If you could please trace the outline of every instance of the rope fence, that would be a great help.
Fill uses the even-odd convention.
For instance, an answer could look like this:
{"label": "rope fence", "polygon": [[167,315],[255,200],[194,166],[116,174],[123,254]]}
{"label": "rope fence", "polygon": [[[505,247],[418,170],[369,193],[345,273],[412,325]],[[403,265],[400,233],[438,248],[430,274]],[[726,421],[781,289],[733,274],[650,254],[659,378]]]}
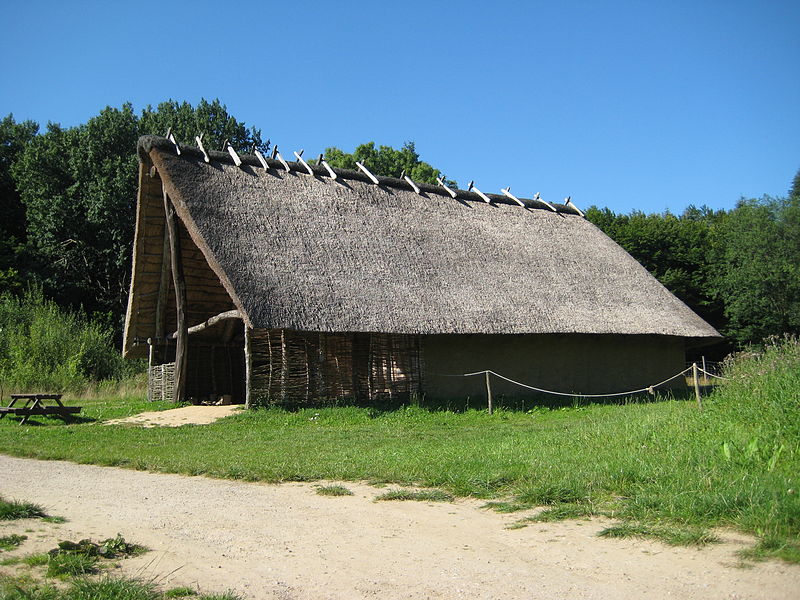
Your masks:
{"label": "rope fence", "polygon": [[587,398],[605,398],[626,396],[646,392],[653,394],[655,389],[679,377],[684,377],[691,371],[698,406],[702,409],[702,403],[700,393],[699,376],[700,372],[706,376],[726,381],[730,379],[713,374],[693,363],[691,366],[662,381],[642,388],[620,392],[597,394],[591,394],[571,393],[545,389],[526,384],[512,379],[491,370],[483,370],[475,372],[460,374],[438,374],[445,377],[465,377],[484,376],[486,383],[489,414],[493,412],[490,376],[491,375],[515,385],[540,393],[564,397]]}

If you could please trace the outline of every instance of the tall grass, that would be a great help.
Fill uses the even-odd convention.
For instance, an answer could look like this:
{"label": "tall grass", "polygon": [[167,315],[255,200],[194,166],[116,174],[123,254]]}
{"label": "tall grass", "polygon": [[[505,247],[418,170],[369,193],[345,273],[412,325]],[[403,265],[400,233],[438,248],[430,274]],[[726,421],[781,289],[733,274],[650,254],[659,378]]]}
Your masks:
{"label": "tall grass", "polygon": [[0,386],[3,392],[22,391],[81,392],[104,381],[118,382],[134,375],[141,365],[124,361],[112,342],[112,332],[107,326],[78,312],[64,310],[43,297],[41,290],[33,288],[21,296],[0,294]]}

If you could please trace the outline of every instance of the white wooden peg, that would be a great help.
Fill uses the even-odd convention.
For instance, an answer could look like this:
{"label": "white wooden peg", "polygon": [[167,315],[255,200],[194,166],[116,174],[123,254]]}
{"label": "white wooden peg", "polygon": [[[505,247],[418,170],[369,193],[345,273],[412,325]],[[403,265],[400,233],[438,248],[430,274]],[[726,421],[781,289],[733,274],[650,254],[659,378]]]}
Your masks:
{"label": "white wooden peg", "polygon": [[320,158],[320,162],[325,168],[330,176],[332,180],[336,180],[338,176],[334,170],[331,167],[324,159],[325,158]]}
{"label": "white wooden peg", "polygon": [[403,175],[403,179],[409,184],[416,194],[421,195],[421,191],[420,189],[412,179],[406,175]]}
{"label": "white wooden peg", "polygon": [[291,171],[290,167],[286,161],[283,158],[278,150],[278,146],[275,146],[274,151],[274,157],[277,158],[284,168],[287,173]]}
{"label": "white wooden peg", "polygon": [[172,131],[171,127],[169,127],[166,135],[166,139],[173,143],[175,147],[177,155],[181,155],[181,150],[180,146],[175,137]]}
{"label": "white wooden peg", "polygon": [[564,204],[571,207],[576,210],[579,215],[580,216],[584,218],[585,218],[585,214],[571,201],[571,196],[568,196],[565,200]]}
{"label": "white wooden peg", "polygon": [[313,170],[302,157],[303,149],[299,153],[295,150],[294,154],[297,159],[303,166],[306,170],[310,176],[314,177],[314,172]]}
{"label": "white wooden peg", "polygon": [[210,158],[203,145],[202,140],[203,134],[198,135],[200,136],[195,136],[195,140],[204,157],[204,161],[207,163],[210,163]]}
{"label": "white wooden peg", "polygon": [[468,191],[473,191],[487,203],[491,205],[491,199],[487,196],[480,190],[474,186],[474,181],[471,181],[468,188]]}
{"label": "white wooden peg", "polygon": [[551,210],[554,212],[558,212],[556,208],[551,204],[541,198],[539,193],[538,191],[534,197],[534,201],[535,200],[544,204]]}
{"label": "white wooden peg", "polygon": [[510,186],[506,188],[501,188],[501,192],[506,196],[513,200],[518,204],[523,207],[527,206],[522,201],[514,195],[510,193]]}
{"label": "white wooden peg", "polygon": [[225,146],[227,151],[231,157],[234,163],[237,167],[241,167],[242,161],[238,154],[228,140],[225,140]]}
{"label": "white wooden peg", "polygon": [[256,148],[254,148],[254,153],[258,159],[260,163],[265,170],[269,170],[269,166],[265,158],[260,151]]}
{"label": "white wooden peg", "polygon": [[439,186],[440,186],[445,189],[446,192],[454,199],[457,197],[457,193],[445,184],[441,178],[437,177],[436,180]]}
{"label": "white wooden peg", "polygon": [[365,173],[372,182],[377,185],[381,185],[379,181],[371,172],[367,167],[360,162],[356,160],[356,165],[361,171]]}

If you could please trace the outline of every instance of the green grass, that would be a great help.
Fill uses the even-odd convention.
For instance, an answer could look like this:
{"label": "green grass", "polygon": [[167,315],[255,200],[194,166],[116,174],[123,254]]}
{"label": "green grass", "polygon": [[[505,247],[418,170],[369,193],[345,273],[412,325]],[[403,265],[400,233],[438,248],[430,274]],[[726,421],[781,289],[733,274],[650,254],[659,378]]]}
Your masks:
{"label": "green grass", "polygon": [[316,492],[318,495],[335,497],[342,496],[352,496],[354,493],[344,486],[340,485],[326,485],[317,487]]}
{"label": "green grass", "polygon": [[4,536],[0,537],[0,550],[12,550],[18,547],[24,540],[29,539],[24,535],[10,534],[12,535]]}
{"label": "green grass", "polygon": [[40,519],[44,522],[56,524],[64,524],[67,520],[66,518],[58,516],[45,516]]}
{"label": "green grass", "polygon": [[96,557],[83,554],[73,554],[57,554],[49,557],[46,573],[48,577],[73,576],[89,574],[97,572],[97,565],[98,561]]}
{"label": "green grass", "polygon": [[177,598],[194,597],[198,595],[197,591],[193,588],[184,586],[180,587],[172,588],[164,592],[163,596],[166,598]]}
{"label": "green grass", "polygon": [[47,565],[50,558],[48,554],[44,553],[39,553],[33,554],[27,556],[22,559],[22,562],[28,566],[34,567],[37,566]]}
{"label": "green grass", "polygon": [[800,563],[800,543],[792,543],[780,538],[766,538],[761,540],[754,547],[745,549],[739,552],[741,558],[752,561],[762,561],[772,557],[776,557],[791,563]]}
{"label": "green grass", "polygon": [[165,592],[160,592],[155,584],[130,578],[109,576],[93,577],[82,576],[69,578],[67,585],[60,587],[38,581],[29,575],[14,576],[14,577],[0,575],[0,600],[166,600],[170,598],[190,598],[198,600],[242,600],[240,596],[229,592],[218,594],[201,594],[191,588],[174,588]]}
{"label": "green grass", "polygon": [[595,508],[586,504],[560,504],[555,506],[545,509],[535,515],[530,516],[526,520],[532,522],[552,522],[566,520],[571,520],[587,518],[597,514]]}
{"label": "green grass", "polygon": [[375,500],[380,501],[423,501],[446,502],[454,500],[454,495],[440,490],[421,490],[397,489],[386,492],[376,497]]}
{"label": "green grass", "polygon": [[604,529],[598,534],[602,537],[617,538],[625,538],[634,537],[644,539],[654,539],[673,546],[703,546],[713,543],[719,543],[720,539],[716,536],[701,528],[670,526],[647,525],[626,522]]}
{"label": "green grass", "polygon": [[490,509],[498,513],[505,514],[529,510],[536,507],[534,505],[525,503],[502,501],[491,501],[484,504],[482,508]]}
{"label": "green grass", "polygon": [[204,427],[146,428],[99,425],[96,421],[155,408],[142,400],[99,398],[85,402],[86,423],[19,426],[10,419],[0,420],[0,453],[250,481],[369,481],[442,490],[447,493],[532,506],[581,505],[630,523],[702,530],[726,525],[771,541],[759,552],[797,562],[792,551],[800,542],[800,344],[789,339],[730,366],[727,375],[733,378],[705,398],[702,412],[693,401],[660,397],[658,401],[609,404],[576,403],[574,407],[520,411],[500,409],[491,415],[482,410],[450,411],[411,406],[393,410],[345,407],[290,411],[276,408],[246,411]]}
{"label": "green grass", "polygon": [[41,506],[28,502],[23,502],[8,500],[0,497],[0,520],[15,520],[42,517],[47,516]]}

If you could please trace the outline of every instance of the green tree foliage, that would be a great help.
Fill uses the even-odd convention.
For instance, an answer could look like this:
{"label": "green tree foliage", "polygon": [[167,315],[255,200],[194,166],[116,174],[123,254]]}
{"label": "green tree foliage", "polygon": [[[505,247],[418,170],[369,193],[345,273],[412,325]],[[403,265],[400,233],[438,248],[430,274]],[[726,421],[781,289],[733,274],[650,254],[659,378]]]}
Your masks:
{"label": "green tree foliage", "polygon": [[356,170],[356,161],[361,162],[372,172],[377,175],[399,178],[403,172],[414,181],[436,185],[436,177],[441,178],[446,184],[452,187],[456,187],[456,181],[447,180],[441,172],[419,158],[414,142],[406,142],[399,151],[389,146],[380,146],[376,148],[374,142],[358,145],[352,154],[347,153],[336,147],[327,148],[325,152],[325,160],[333,167]]}
{"label": "green tree foliage", "polygon": [[800,333],[800,194],[787,199],[766,197],[759,199],[744,199],[721,220],[715,232],[714,243],[719,253],[717,274],[712,283],[719,298],[723,301],[728,322],[723,331],[740,343],[758,342],[769,336],[787,333]]}
{"label": "green tree foliage", "polygon": [[19,289],[21,285],[18,267],[26,235],[26,225],[25,210],[11,174],[11,167],[25,147],[38,132],[38,125],[30,120],[18,124],[11,114],[0,121],[0,291]]}
{"label": "green tree foliage", "polygon": [[172,100],[160,103],[155,110],[149,105],[142,113],[139,124],[140,134],[165,135],[170,127],[178,140],[195,146],[195,136],[202,134],[204,147],[208,150],[223,150],[223,145],[226,140],[230,141],[231,145],[241,153],[251,153],[254,146],[265,154],[269,148],[269,141],[263,143],[260,130],[253,127],[248,128],[244,123],[238,121],[227,112],[227,108],[217,99],[211,102],[201,99],[195,108],[187,102],[179,102]]}
{"label": "green tree foliage", "polygon": [[789,198],[793,200],[800,197],[800,168],[796,174],[793,180],[792,185],[789,191]]}
{"label": "green tree foliage", "polygon": [[246,127],[228,114],[226,108],[217,100],[210,103],[202,99],[196,108],[185,102],[163,102],[154,111],[150,106],[137,116],[129,103],[118,109],[107,107],[85,124],[67,129],[51,123],[44,134],[33,137],[18,154],[11,170],[27,215],[27,242],[33,262],[29,279],[41,283],[47,296],[56,299],[60,304],[74,307],[83,306],[88,312],[107,314],[119,328],[125,308],[129,284],[131,251],[134,229],[137,176],[136,140],[143,134],[164,134],[170,126],[179,141],[193,142],[195,136],[202,131],[207,148],[220,148],[226,138],[240,151],[249,151],[255,146],[267,150],[258,130]]}
{"label": "green tree foliage", "polygon": [[28,245],[37,261],[36,271],[49,296],[71,305],[86,305],[88,310],[119,313],[127,292],[127,271],[133,227],[136,160],[133,152],[138,133],[136,118],[129,104],[121,109],[107,108],[83,126],[67,129],[51,123],[46,133],[32,140],[14,165],[13,172],[27,210]]}
{"label": "green tree foliage", "polygon": [[714,268],[715,255],[710,236],[715,225],[723,216],[723,211],[714,211],[705,206],[700,208],[689,206],[680,217],[669,213],[649,215],[638,211],[625,215],[592,206],[586,212],[587,218],[623,247],[666,287],[712,325],[719,328],[724,325],[723,306],[711,285]]}

